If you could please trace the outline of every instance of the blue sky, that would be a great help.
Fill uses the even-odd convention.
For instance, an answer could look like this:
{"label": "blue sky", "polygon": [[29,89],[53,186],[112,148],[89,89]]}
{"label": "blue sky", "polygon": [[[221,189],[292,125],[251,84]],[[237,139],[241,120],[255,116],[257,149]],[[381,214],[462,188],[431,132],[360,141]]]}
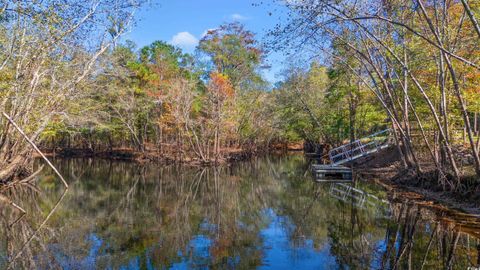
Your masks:
{"label": "blue sky", "polygon": [[[286,14],[285,8],[271,0],[153,0],[153,5],[140,11],[137,15],[139,21],[126,38],[134,41],[140,47],[147,45],[156,40],[166,41],[181,48],[187,52],[193,52],[198,41],[207,30],[213,29],[226,22],[238,21],[246,25],[247,29],[257,34],[257,38],[260,42],[264,41],[266,33],[274,27],[276,23],[285,18]],[[282,53],[270,53],[267,57],[267,62],[273,67],[269,70],[264,70],[264,77],[272,83],[281,79],[277,76],[282,69],[283,57]]]}

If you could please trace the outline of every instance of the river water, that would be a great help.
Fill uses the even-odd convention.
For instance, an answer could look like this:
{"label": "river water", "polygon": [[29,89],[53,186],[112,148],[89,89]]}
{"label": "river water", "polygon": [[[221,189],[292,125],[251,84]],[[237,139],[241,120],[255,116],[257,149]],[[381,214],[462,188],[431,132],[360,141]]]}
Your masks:
{"label": "river water", "polygon": [[22,186],[6,194],[28,213],[19,220],[19,211],[1,204],[0,268],[23,269],[394,269],[466,269],[478,266],[480,245],[479,236],[480,229],[477,218],[410,199],[405,199],[401,193],[388,193],[378,186],[361,182],[356,184],[354,189],[349,185],[334,183],[315,183],[308,172],[308,162],[301,155],[271,156],[222,168],[196,168],[137,164],[115,161],[79,159],[54,160],[56,165],[71,185],[67,193],[51,171],[45,169],[35,187]]}

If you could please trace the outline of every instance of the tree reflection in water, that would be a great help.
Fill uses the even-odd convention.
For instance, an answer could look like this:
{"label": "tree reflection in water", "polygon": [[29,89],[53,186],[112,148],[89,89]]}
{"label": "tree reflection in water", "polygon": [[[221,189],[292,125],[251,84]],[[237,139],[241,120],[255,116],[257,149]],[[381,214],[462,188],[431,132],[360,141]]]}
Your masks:
{"label": "tree reflection in water", "polygon": [[[23,188],[9,191],[9,196],[24,207],[28,214],[12,226],[8,226],[18,218],[18,212],[7,208],[1,208],[0,268],[25,269],[60,269],[123,268],[134,269],[197,268],[228,269],[277,268],[400,269],[465,268],[478,265],[479,230],[478,220],[469,216],[449,213],[428,206],[391,197],[390,216],[378,215],[374,206],[361,207],[353,201],[341,201],[331,195],[330,186],[317,184],[303,176],[307,165],[301,156],[272,157],[221,168],[194,168],[170,166],[165,167],[98,160],[57,160],[56,164],[70,182],[70,189],[46,225],[35,234],[42,222],[61,197],[63,189],[54,178],[54,174],[46,170],[38,183],[38,191]],[[388,194],[374,186],[362,185],[356,188],[386,199]],[[34,235],[30,244],[24,244]],[[21,255],[12,260],[21,250]]]}

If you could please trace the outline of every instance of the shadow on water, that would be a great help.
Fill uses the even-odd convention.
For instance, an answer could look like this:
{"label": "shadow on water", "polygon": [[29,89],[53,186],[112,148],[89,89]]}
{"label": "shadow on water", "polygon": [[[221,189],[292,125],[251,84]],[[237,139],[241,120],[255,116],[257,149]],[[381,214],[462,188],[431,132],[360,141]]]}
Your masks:
{"label": "shadow on water", "polygon": [[[63,189],[51,171],[44,171],[36,189],[15,189],[8,195],[24,207],[28,214],[12,226],[12,222],[18,218],[18,213],[8,208],[0,209],[1,220],[0,235],[0,268],[25,269],[231,269],[394,269],[466,269],[479,263],[479,237],[480,227],[478,218],[451,211],[446,211],[413,201],[408,201],[389,195],[378,186],[359,184],[353,187],[343,184],[318,184],[303,176],[308,166],[302,156],[277,157],[273,156],[222,168],[162,167],[101,160],[75,159],[56,160],[56,164],[69,182],[70,188],[63,198]],[[48,222],[38,230],[45,219],[57,205]]]}

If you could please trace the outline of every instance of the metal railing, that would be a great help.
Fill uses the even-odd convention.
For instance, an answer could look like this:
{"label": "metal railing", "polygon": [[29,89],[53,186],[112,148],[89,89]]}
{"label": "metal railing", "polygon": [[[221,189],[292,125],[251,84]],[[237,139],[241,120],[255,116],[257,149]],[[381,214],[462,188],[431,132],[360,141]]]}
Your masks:
{"label": "metal railing", "polygon": [[377,151],[382,148],[388,145],[391,130],[387,129],[373,134],[367,137],[362,138],[350,143],[331,150],[329,153],[329,157],[332,164],[341,164],[350,161],[354,160],[361,157]]}

